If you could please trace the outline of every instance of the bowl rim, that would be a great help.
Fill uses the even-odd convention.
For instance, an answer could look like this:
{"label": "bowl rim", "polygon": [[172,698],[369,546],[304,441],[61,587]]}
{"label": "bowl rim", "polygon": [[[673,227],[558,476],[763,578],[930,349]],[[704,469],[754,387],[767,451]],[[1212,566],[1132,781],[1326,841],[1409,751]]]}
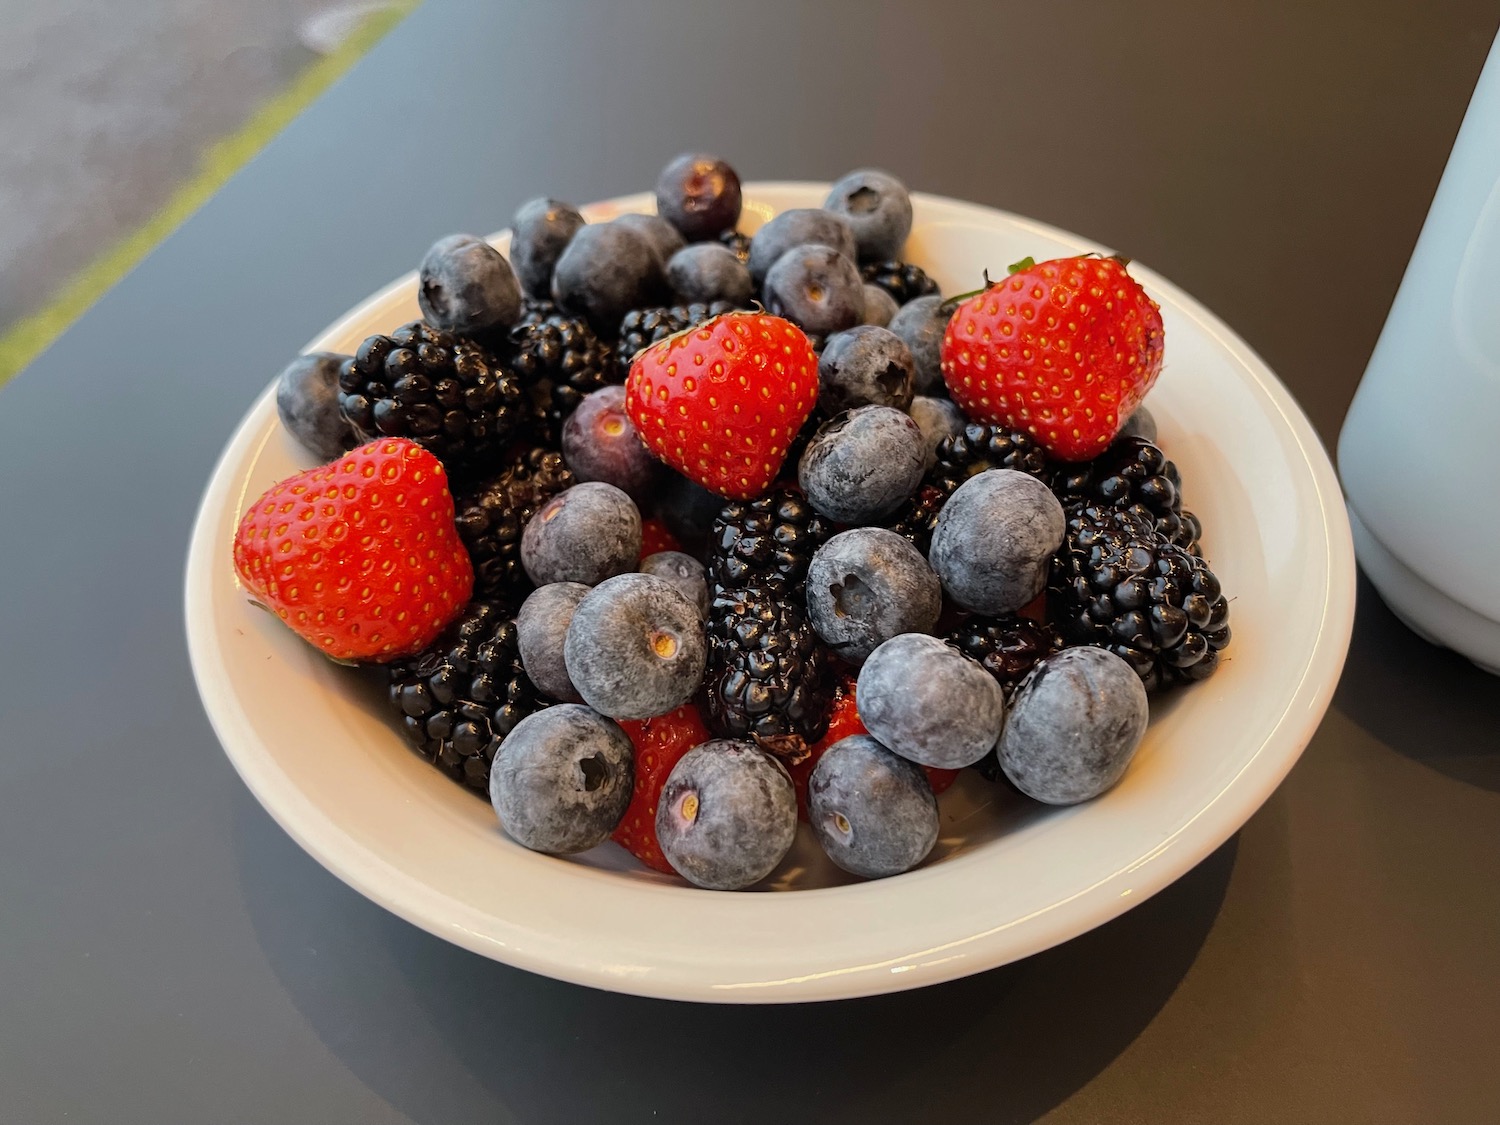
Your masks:
{"label": "bowl rim", "polygon": [[[1355,598],[1355,561],[1349,523],[1335,471],[1310,422],[1265,362],[1221,320],[1188,294],[1144,265],[1132,263],[1134,273],[1236,361],[1277,417],[1306,470],[1322,521],[1320,531],[1326,596],[1314,646],[1284,707],[1258,747],[1197,812],[1145,855],[1137,855],[1074,894],[982,933],[960,935],[948,943],[831,971],[733,983],[711,979],[710,967],[660,961],[647,973],[625,972],[582,956],[568,940],[516,925],[505,935],[477,931],[456,900],[405,873],[345,834],[325,809],[307,798],[274,760],[259,749],[260,741],[236,694],[212,627],[216,557],[224,550],[225,513],[241,511],[249,481],[240,479],[243,467],[254,465],[275,427],[261,435],[267,409],[274,415],[274,380],[254,401],[219,456],[197,511],[188,554],[184,595],[188,649],[195,679],[212,727],[242,780],[281,827],[324,867],[366,897],[408,921],[467,949],[544,975],[604,989],[664,998],[718,1002],[795,1002],[867,995],[938,983],[1026,957],[1110,920],[1175,881],[1235,833],[1277,787],[1311,738],[1332,700],[1352,634]],[[992,224],[998,221],[1083,250],[1104,249],[1090,239],[999,209],[914,191],[918,205]],[[338,318],[303,350],[322,350],[368,317],[373,309],[416,284],[414,270],[378,290]],[[806,902],[883,894],[901,881],[799,890],[793,895],[713,896],[767,904],[786,897]],[[747,203],[759,197],[827,192],[827,184],[799,181],[753,181],[743,185]],[[592,220],[622,211],[654,209],[650,193],[636,193],[582,208]],[[632,894],[681,894],[681,888],[631,883]],[[902,877],[902,881],[943,869],[941,864]],[[555,859],[524,853],[533,860],[555,864]],[[1118,884],[1128,876],[1130,885],[1122,897]],[[506,231],[490,239],[504,244]]]}

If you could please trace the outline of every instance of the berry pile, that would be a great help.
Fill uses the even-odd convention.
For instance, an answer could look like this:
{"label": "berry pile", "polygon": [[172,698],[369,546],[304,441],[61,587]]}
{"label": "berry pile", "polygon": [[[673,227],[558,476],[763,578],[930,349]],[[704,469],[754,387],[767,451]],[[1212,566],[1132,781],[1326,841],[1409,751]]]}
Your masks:
{"label": "berry pile", "polygon": [[234,542],[235,571],[254,598],[331,659],[385,665],[391,710],[414,749],[452,778],[489,796],[506,832],[529,849],[571,855],[613,839],[652,869],[714,890],[754,886],[782,864],[802,817],[834,864],[866,879],[898,874],[926,860],[939,834],[939,795],[965,770],[1053,805],[1089,800],[1120,780],[1147,728],[1149,695],[1211,676],[1229,640],[1228,602],[1203,555],[1201,522],[1183,506],[1183,482],[1140,404],[1161,371],[1164,337],[1159,309],[1119,259],[1093,255],[1018,265],[968,298],[945,301],[934,278],[902,256],[914,213],[906,187],[883,171],[858,170],[835,183],[823,207],[786,210],[749,235],[738,230],[743,198],[736,172],[713,155],[683,154],[661,172],[655,213],[590,224],[571,204],[538,197],[515,213],[508,257],[468,234],[441,238],[421,261],[417,292],[424,319],[364,341],[353,356],[301,356],[281,374],[276,401],[285,427],[322,465],[277,484],[247,508]]}

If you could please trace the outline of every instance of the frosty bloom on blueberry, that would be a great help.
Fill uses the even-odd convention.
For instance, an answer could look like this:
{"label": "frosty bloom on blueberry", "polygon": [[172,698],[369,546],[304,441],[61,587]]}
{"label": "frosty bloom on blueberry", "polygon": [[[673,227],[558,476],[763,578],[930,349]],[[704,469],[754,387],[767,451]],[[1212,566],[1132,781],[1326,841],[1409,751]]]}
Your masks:
{"label": "frosty bloom on blueberry", "polygon": [[521,539],[521,561],[529,577],[537,586],[557,582],[581,582],[589,586],[632,569],[638,560],[641,540],[641,523],[638,509],[626,494],[615,486],[599,482],[585,482],[560,492],[550,500],[529,520]]}
{"label": "frosty bloom on blueberry", "polygon": [[630,573],[603,581],[580,600],[567,630],[563,649],[568,676],[586,703],[614,719],[644,719],[667,712],[688,701],[697,691],[703,679],[706,645],[698,607],[670,581],[648,574]]}
{"label": "frosty bloom on blueberry", "polygon": [[887,529],[863,527],[837,534],[816,552],[809,567],[806,586],[809,616],[819,636],[838,656],[852,664],[860,664],[882,643],[900,634],[932,632],[942,610],[942,594],[938,577],[908,540]]}
{"label": "frosty bloom on blueberry", "polygon": [[1122,659],[1099,648],[1070,648],[1044,659],[1021,685],[997,749],[1000,764],[1007,777],[1025,794],[1050,804],[1069,804],[1092,799],[1118,782],[1141,742],[1148,719],[1147,696],[1139,678]]}
{"label": "frosty bloom on blueberry", "polygon": [[978,664],[935,637],[910,632],[892,638],[875,649],[860,670],[857,686],[860,714],[871,734],[890,750],[918,764],[956,769],[980,761],[999,738],[1006,711],[1000,686]]}
{"label": "frosty bloom on blueberry", "polygon": [[511,264],[525,292],[531,297],[545,299],[551,296],[551,279],[557,261],[575,233],[586,224],[582,216],[572,205],[541,196],[520,206],[513,219],[510,249]]}
{"label": "frosty bloom on blueberry", "polygon": [[844,870],[868,878],[880,878],[904,872],[925,859],[939,836],[938,805],[925,775],[917,765],[891,752],[870,736],[853,736],[836,743],[821,757],[809,780],[809,821],[829,857]]}
{"label": "frosty bloom on blueberry", "polygon": [[604,841],[615,828],[629,803],[633,782],[633,750],[629,739],[617,725],[584,706],[564,703],[526,718],[511,731],[490,775],[491,800],[505,831],[523,846],[536,850],[565,855],[587,850]]}
{"label": "frosty bloom on blueberry", "polygon": [[285,368],[278,379],[276,401],[281,423],[305,448],[323,460],[332,460],[353,446],[354,434],[349,421],[340,413],[338,379],[342,365],[349,358],[332,353],[319,352],[300,356]]}
{"label": "frosty bloom on blueberry", "polygon": [[928,560],[942,581],[945,592],[962,608],[983,614],[1015,613],[1037,597],[1046,586],[1051,558],[1062,544],[1065,520],[1061,504],[1048,488],[1032,476],[1008,468],[984,471],[957,488],[944,506],[933,534]]}
{"label": "frosty bloom on blueberry", "polygon": [[661,847],[671,865],[690,882],[707,889],[732,890],[750,886],[770,874],[792,846],[797,824],[795,791],[786,770],[771,756],[747,743],[714,739],[685,754],[669,776],[659,802],[656,829]]}

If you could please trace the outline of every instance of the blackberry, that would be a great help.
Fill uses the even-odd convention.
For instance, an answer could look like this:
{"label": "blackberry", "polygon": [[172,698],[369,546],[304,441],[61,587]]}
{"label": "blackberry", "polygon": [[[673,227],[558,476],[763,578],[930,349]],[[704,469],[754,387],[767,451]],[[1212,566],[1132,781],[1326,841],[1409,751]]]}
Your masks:
{"label": "blackberry", "polygon": [[1048,592],[1048,610],[1066,643],[1100,646],[1128,661],[1150,692],[1181,682],[1204,680],[1217,668],[1220,651],[1229,643],[1228,606],[1219,582],[1204,560],[1166,538],[1143,508],[1084,505],[1070,510],[1063,546],[1053,561]]}
{"label": "blackberry", "polygon": [[[947,642],[981,664],[999,683],[1008,706],[1020,683],[1037,663],[1063,648],[1062,638],[1055,625],[1017,616],[997,618],[976,615],[969,618],[948,636]],[[988,781],[1001,781],[1004,775],[994,749],[973,766]]]}
{"label": "blackberry", "polygon": [[764,579],[741,588],[719,591],[712,601],[708,626],[708,655],[704,688],[710,729],[724,737],[749,740],[793,763],[805,758],[809,747],[827,731],[834,687],[829,658],[799,603],[782,581]]}
{"label": "blackberry", "polygon": [[565,465],[561,453],[541,446],[526,450],[519,458],[471,491],[459,495],[456,500],[456,524],[459,535],[469,553],[475,572],[475,598],[486,598],[501,595],[521,595],[530,587],[520,561],[520,536],[528,520],[550,497],[574,484],[574,476]]}
{"label": "blackberry", "polygon": [[411,438],[437,456],[454,479],[482,469],[496,460],[527,414],[520,379],[495,356],[477,342],[441,332],[418,320],[389,334],[369,337],[352,358],[345,361],[339,373],[339,407],[362,441],[388,436]]}
{"label": "blackberry", "polygon": [[623,373],[627,372],[637,353],[654,343],[716,316],[735,310],[736,306],[726,301],[717,301],[710,304],[698,303],[687,305],[635,309],[626,314],[621,323],[616,351],[617,361]]}
{"label": "blackberry", "polygon": [[743,587],[769,577],[784,582],[791,596],[800,598],[807,568],[814,552],[833,534],[833,526],[813,509],[801,493],[780,487],[753,501],[728,503],[715,520],[711,534],[709,576],[714,592]]}
{"label": "blackberry", "polygon": [[865,264],[861,270],[862,279],[883,289],[890,294],[899,306],[919,297],[939,293],[939,285],[917,265],[896,260],[887,260]]}
{"label": "blackberry", "polygon": [[738,259],[743,263],[749,264],[751,237],[736,230],[731,229],[723,232],[718,236],[718,241],[732,250]]}
{"label": "blackberry", "polygon": [[476,601],[422,654],[390,665],[389,699],[413,748],[448,776],[487,796],[491,763],[504,738],[525,717],[549,705],[526,677],[518,654],[516,624],[510,607],[502,602]]}
{"label": "blackberry", "polygon": [[1005,468],[1024,472],[1047,482],[1052,472],[1051,465],[1040,445],[1027,433],[995,425],[970,423],[959,433],[940,442],[936,452],[937,461],[911,498],[899,510],[888,526],[909,539],[925,554],[940,512],[953,492],[970,477],[989,469]]}
{"label": "blackberry", "polygon": [[1052,486],[1066,508],[1094,504],[1122,507],[1138,506],[1149,514],[1159,531],[1175,544],[1197,554],[1201,525],[1195,516],[1181,508],[1181,477],[1175,465],[1158,446],[1141,437],[1123,436],[1115,440],[1100,456],[1089,462],[1060,466]]}
{"label": "blackberry", "polygon": [[1021,681],[1040,660],[1063,648],[1062,637],[1055,625],[1018,616],[994,617],[975,615],[968,618],[948,636],[947,641],[966,655],[979,662],[999,683],[1008,702]]}
{"label": "blackberry", "polygon": [[520,321],[510,330],[508,344],[513,350],[513,365],[529,396],[537,437],[546,444],[557,446],[561,426],[585,395],[606,385],[623,381],[623,373],[616,364],[613,350],[598,338],[585,318],[568,315],[548,301],[526,301]]}

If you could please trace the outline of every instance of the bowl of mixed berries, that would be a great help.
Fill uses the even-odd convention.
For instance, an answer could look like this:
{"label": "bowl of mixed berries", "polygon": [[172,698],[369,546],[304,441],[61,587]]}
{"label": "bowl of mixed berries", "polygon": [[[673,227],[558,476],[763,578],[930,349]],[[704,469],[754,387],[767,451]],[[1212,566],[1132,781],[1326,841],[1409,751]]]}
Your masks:
{"label": "bowl of mixed berries", "polygon": [[439,238],[417,269],[348,314],[286,368],[248,414],[211,480],[194,535],[186,585],[190,652],[206,708],[232,760],[263,805],[323,864],[370,897],[432,932],[512,964],[600,987],[692,999],[801,1001],[911,987],[998,965],[1098,925],[1171,881],[1237,830],[1291,767],[1326,708],[1353,621],[1352,551],[1332,471],[1306,420],[1266,367],[1210,313],[1150,271],[1056,229],[985,208],[915,193],[887,173],[860,169],[832,184],[744,183],[722,159],[687,153],[664,168],[655,192],[580,209],[547,197],[524,204],[501,235]]}

